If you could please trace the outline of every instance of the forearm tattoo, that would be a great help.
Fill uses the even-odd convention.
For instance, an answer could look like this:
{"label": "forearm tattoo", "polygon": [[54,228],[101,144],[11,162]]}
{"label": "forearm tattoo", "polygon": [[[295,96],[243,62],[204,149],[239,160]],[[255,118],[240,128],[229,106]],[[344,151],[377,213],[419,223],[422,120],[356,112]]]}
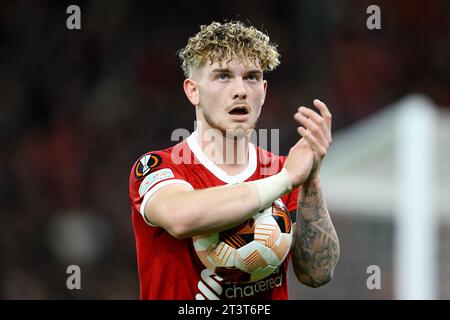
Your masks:
{"label": "forearm tattoo", "polygon": [[305,284],[312,287],[318,287],[330,281],[333,275],[334,269],[338,261],[340,248],[338,238],[330,217],[328,211],[323,195],[319,187],[311,185],[300,188],[299,193],[295,235],[295,243],[293,253],[293,261],[295,271],[300,281]]}

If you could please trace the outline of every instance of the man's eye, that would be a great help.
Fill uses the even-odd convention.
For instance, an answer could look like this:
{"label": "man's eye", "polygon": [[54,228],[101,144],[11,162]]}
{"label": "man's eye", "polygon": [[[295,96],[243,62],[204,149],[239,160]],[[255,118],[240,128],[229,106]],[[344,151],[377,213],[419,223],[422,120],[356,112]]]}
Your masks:
{"label": "man's eye", "polygon": [[228,79],[228,75],[226,74],[221,74],[217,77],[219,78],[217,79],[224,80]]}
{"label": "man's eye", "polygon": [[251,80],[258,80],[258,77],[255,75],[250,75],[246,77],[248,78],[246,79]]}

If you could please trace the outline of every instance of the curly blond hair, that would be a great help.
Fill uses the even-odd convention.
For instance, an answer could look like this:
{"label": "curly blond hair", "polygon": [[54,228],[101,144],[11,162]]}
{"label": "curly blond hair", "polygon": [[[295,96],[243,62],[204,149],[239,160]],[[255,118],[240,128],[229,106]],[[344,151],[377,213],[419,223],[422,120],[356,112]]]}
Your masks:
{"label": "curly blond hair", "polygon": [[258,60],[261,68],[265,72],[274,70],[280,63],[279,59],[280,55],[277,50],[277,45],[271,42],[268,35],[258,30],[252,26],[245,26],[242,22],[236,21],[222,23],[214,22],[208,25],[202,25],[200,31],[194,36],[190,38],[185,48],[179,50],[178,55],[182,62],[182,68],[186,77],[191,77],[193,68],[202,66],[207,60],[211,63],[216,62],[230,61],[234,59],[238,59],[238,61],[256,63]]}

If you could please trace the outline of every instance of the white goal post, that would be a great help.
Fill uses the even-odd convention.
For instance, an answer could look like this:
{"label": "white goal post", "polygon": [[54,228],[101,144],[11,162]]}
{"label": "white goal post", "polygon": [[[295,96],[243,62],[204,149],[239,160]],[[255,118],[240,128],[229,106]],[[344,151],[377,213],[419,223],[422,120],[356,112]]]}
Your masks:
{"label": "white goal post", "polygon": [[440,223],[450,223],[450,180],[450,112],[440,109],[429,99],[423,95],[413,94],[387,107],[379,113],[354,125],[334,135],[333,144],[321,170],[322,185],[330,212],[360,216],[381,216],[392,219],[394,226],[393,282],[395,299],[438,299],[439,287],[438,227]]}

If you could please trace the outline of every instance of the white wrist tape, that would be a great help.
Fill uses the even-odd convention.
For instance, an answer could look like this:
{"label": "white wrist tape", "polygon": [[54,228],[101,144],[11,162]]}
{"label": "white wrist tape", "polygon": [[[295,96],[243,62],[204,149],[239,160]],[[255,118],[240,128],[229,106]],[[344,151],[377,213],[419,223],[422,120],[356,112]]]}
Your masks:
{"label": "white wrist tape", "polygon": [[269,177],[249,182],[251,186],[256,188],[258,192],[260,201],[260,206],[259,211],[267,208],[271,206],[272,202],[284,194],[292,190],[292,185],[288,173],[284,167],[279,173]]}

